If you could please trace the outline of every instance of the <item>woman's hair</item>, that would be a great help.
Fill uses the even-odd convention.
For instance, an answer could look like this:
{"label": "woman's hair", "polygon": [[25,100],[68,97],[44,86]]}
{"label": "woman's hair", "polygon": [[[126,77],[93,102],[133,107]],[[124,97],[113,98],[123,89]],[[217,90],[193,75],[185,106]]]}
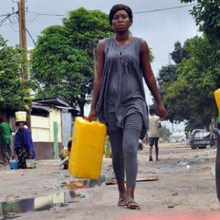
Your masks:
{"label": "woman's hair", "polygon": [[126,11],[128,14],[129,18],[132,24],[133,20],[133,15],[132,11],[130,7],[122,4],[116,4],[118,5],[114,5],[111,9],[109,15],[109,22],[111,26],[112,22],[114,16],[117,11],[122,10]]}
{"label": "woman's hair", "polygon": [[19,126],[20,122],[21,123],[24,125],[26,125],[26,122],[24,121],[18,121],[14,124],[17,126]]}

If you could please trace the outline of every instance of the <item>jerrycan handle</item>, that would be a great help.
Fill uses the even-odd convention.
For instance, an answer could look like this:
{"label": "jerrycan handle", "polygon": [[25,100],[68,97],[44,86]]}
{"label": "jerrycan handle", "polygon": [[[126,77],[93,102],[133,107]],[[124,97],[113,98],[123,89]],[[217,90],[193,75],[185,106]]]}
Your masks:
{"label": "jerrycan handle", "polygon": [[90,121],[88,117],[86,116],[82,117],[85,118],[83,119],[89,122],[98,122],[98,119]]}

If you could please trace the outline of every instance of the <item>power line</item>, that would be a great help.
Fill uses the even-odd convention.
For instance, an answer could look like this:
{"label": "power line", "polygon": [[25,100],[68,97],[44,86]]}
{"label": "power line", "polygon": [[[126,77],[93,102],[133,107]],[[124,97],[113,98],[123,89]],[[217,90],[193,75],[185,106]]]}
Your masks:
{"label": "power line", "polygon": [[[17,32],[19,31],[15,29],[15,28],[19,27],[15,25],[15,21],[14,20],[12,21],[11,19],[13,14],[15,16],[12,12],[12,14],[8,14],[8,16],[7,16],[3,19],[0,21],[0,25],[1,27],[5,26],[9,26],[15,31],[13,32]],[[11,23],[9,24],[5,24],[5,22],[6,22],[8,21]]]}
{"label": "power line", "polygon": [[[183,5],[172,7],[157,9],[145,11],[140,11],[134,12],[134,14],[138,14],[151,13],[163,11],[179,9],[189,7],[197,5],[195,4],[189,4],[187,5]],[[28,13],[29,13],[37,15],[31,22],[32,22],[38,18],[38,16],[52,16],[63,17],[67,15],[65,14],[58,14],[42,13],[35,12],[29,11],[25,11]],[[4,19],[0,21],[0,27],[11,15],[15,14],[18,14],[18,12],[14,12],[10,14],[4,14],[0,15],[0,17],[5,17]]]}
{"label": "power line", "polygon": [[31,39],[34,45],[36,46],[36,43],[33,37],[30,32],[27,28],[26,29],[25,27],[26,31]]}
{"label": "power line", "polygon": [[5,17],[9,15],[10,14],[4,14],[0,15],[0,17]]}
{"label": "power line", "polygon": [[30,20],[26,19],[28,22],[28,24],[30,24],[35,21],[39,16],[40,18],[40,15],[36,15],[33,19]]}
{"label": "power line", "polygon": [[7,16],[3,19],[0,21],[0,26],[1,26],[9,19],[10,15]]}
{"label": "power line", "polygon": [[29,13],[41,16],[54,16],[63,17],[67,15],[61,14],[56,14],[42,13],[35,12],[29,11],[25,11],[28,13]]}
{"label": "power line", "polygon": [[134,14],[140,14],[147,13],[151,13],[163,11],[171,10],[184,8],[194,6],[197,4],[187,4],[189,5],[178,6],[166,8],[157,9],[145,11],[134,12]]}
{"label": "power line", "polygon": [[[183,5],[172,7],[157,9],[145,11],[139,11],[133,13],[135,14],[139,14],[159,12],[163,11],[179,9],[189,7],[197,5],[195,4],[189,4],[187,5]],[[31,23],[36,20],[39,16],[46,16],[59,17],[63,17],[67,15],[65,14],[59,14],[41,13],[29,11],[25,11],[28,13],[36,15],[36,17],[32,20],[29,22]],[[1,26],[8,20],[9,20],[11,24],[15,27],[15,21],[12,22],[10,18],[13,15],[18,14],[18,12],[19,11],[8,14],[4,14],[0,15],[0,17],[5,17],[0,22],[0,26]],[[33,38],[31,34],[26,27],[26,31],[35,45],[36,45],[36,43]],[[14,27],[13,29],[15,30]]]}
{"label": "power line", "polygon": [[[183,5],[172,7],[157,9],[145,11],[139,11],[133,13],[135,14],[151,13],[157,12],[169,10],[172,10],[184,8],[194,6],[197,4],[189,4],[187,5]],[[25,11],[28,13],[34,14],[40,16],[54,16],[63,17],[67,15],[65,14],[58,14],[42,13],[35,12],[29,11]]]}
{"label": "power line", "polygon": [[12,21],[14,25],[14,26],[19,27],[19,20],[18,15],[14,15],[9,19],[11,20],[12,18]]}
{"label": "power line", "polygon": [[0,26],[1,26],[13,15],[18,13],[19,12],[14,12],[9,14],[8,14],[4,17],[6,18],[3,18],[0,22]]}
{"label": "power line", "polygon": [[8,18],[8,19],[12,26],[17,27],[15,28],[19,27],[15,25],[15,21],[13,20],[12,22],[11,17]]}
{"label": "power line", "polygon": [[[13,12],[15,13],[7,14],[5,18],[0,21],[0,26],[6,26],[6,25],[11,27],[15,32],[19,32],[14,28],[16,28],[19,26],[15,26],[17,25],[15,24],[18,19],[18,17],[17,17],[16,16],[16,21],[14,20],[12,22],[11,17],[11,16],[16,14],[18,16],[18,14],[17,12]],[[25,29],[32,41],[35,46],[36,44],[36,43],[33,37],[30,32],[26,27]],[[11,24],[4,24],[8,19]],[[13,17],[14,18],[15,20],[15,17]]]}

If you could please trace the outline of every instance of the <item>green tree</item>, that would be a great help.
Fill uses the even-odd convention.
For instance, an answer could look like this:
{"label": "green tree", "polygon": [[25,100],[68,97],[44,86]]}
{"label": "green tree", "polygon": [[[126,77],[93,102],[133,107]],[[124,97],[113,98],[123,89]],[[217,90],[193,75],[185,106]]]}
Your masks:
{"label": "green tree", "polygon": [[[186,115],[188,110],[187,109],[187,103],[184,104],[180,107],[175,101],[175,105],[169,102],[168,99],[167,92],[167,88],[171,86],[175,82],[177,81],[177,76],[178,78],[177,71],[178,65],[180,64],[183,59],[189,57],[189,55],[184,46],[182,46],[180,42],[176,42],[174,46],[174,50],[171,54],[172,60],[173,60],[175,64],[171,64],[166,66],[164,66],[160,69],[158,78],[157,79],[159,85],[159,89],[160,95],[166,108],[168,109],[168,112],[167,119],[172,122],[179,122],[185,120]],[[175,87],[176,85],[172,88],[174,92],[176,90]],[[152,107],[155,108],[156,104],[155,102]]]}
{"label": "green tree", "polygon": [[24,54],[22,50],[18,47],[13,47],[7,46],[7,42],[5,41],[1,35],[0,36],[0,103],[1,109],[13,112],[17,110],[29,110],[28,106],[26,103],[26,101],[29,95],[29,91],[26,88],[22,79],[22,76],[21,63],[25,63],[24,58]]}
{"label": "green tree", "polygon": [[38,38],[36,47],[32,53],[32,69],[33,77],[38,83],[37,95],[46,97],[51,96],[60,96],[64,98],[74,107],[79,106],[81,110],[81,115],[84,115],[84,106],[88,101],[85,96],[91,93],[92,89],[92,79],[94,71],[94,51],[99,40],[105,38],[112,36],[113,32],[109,24],[108,17],[106,14],[96,10],[92,11],[82,8],[69,12],[68,17],[64,18],[62,26],[58,25],[50,27],[44,30],[39,38]]}
{"label": "green tree", "polygon": [[[172,80],[168,83],[163,83],[163,76],[162,79],[162,98],[168,110],[168,119],[180,121],[187,120],[186,130],[192,130],[196,128],[208,128],[213,117],[216,117],[217,113],[213,96],[213,92],[220,87],[220,66],[219,62],[220,56],[220,1],[216,0],[209,1],[207,0],[198,0],[192,11],[190,12],[193,16],[203,35],[202,37],[195,37],[186,41],[183,47],[178,43],[175,44],[175,49],[171,54],[173,59],[177,65],[175,70],[176,76],[176,80]],[[192,2],[195,0],[181,0],[181,2]],[[169,74],[165,77],[167,78]]]}
{"label": "green tree", "polygon": [[[200,27],[200,31],[201,31],[207,35],[208,39],[210,39],[210,43],[212,43],[216,44],[216,41],[220,42],[220,1],[218,0],[198,0],[196,5],[193,8],[191,12],[195,20],[197,25]],[[194,2],[196,0],[181,0],[181,2],[188,3]]]}
{"label": "green tree", "polygon": [[174,45],[174,50],[171,54],[172,59],[176,64],[180,64],[184,58],[188,58],[190,57],[189,54],[184,46],[183,47],[179,41],[177,41]]}
{"label": "green tree", "polygon": [[[71,106],[76,107],[78,98],[81,94],[80,85],[86,82],[92,71],[92,64],[91,60],[86,59],[87,55],[85,51],[75,48],[70,45],[70,40],[65,34],[66,32],[63,26],[51,26],[43,31],[43,35],[38,38],[37,46],[33,51],[32,61],[33,77],[38,84],[37,88],[38,96],[42,97],[59,96],[63,97],[69,102]],[[83,76],[82,71],[84,74]]]}
{"label": "green tree", "polygon": [[204,127],[208,129],[212,118],[216,116],[215,105],[213,93],[220,85],[219,81],[220,73],[220,69],[212,69],[213,59],[214,57],[212,47],[206,37],[196,37],[186,41],[184,46],[189,54],[189,58],[185,58],[178,66],[177,73],[177,80],[173,83],[164,88],[164,102],[167,104],[168,108],[175,112],[182,111],[183,115],[183,119],[187,120],[187,129],[190,130],[197,128],[202,128]]}

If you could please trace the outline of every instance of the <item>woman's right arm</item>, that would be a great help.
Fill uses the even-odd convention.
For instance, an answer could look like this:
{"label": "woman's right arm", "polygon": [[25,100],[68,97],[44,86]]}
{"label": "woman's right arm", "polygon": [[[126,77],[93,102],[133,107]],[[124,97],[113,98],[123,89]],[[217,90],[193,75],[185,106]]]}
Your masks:
{"label": "woman's right arm", "polygon": [[89,120],[91,121],[96,119],[96,107],[100,92],[100,90],[102,79],[103,74],[104,60],[104,40],[103,40],[101,41],[100,41],[97,47],[97,62],[95,74],[94,79],[93,92],[92,97],[92,101],[90,113],[88,117]]}

